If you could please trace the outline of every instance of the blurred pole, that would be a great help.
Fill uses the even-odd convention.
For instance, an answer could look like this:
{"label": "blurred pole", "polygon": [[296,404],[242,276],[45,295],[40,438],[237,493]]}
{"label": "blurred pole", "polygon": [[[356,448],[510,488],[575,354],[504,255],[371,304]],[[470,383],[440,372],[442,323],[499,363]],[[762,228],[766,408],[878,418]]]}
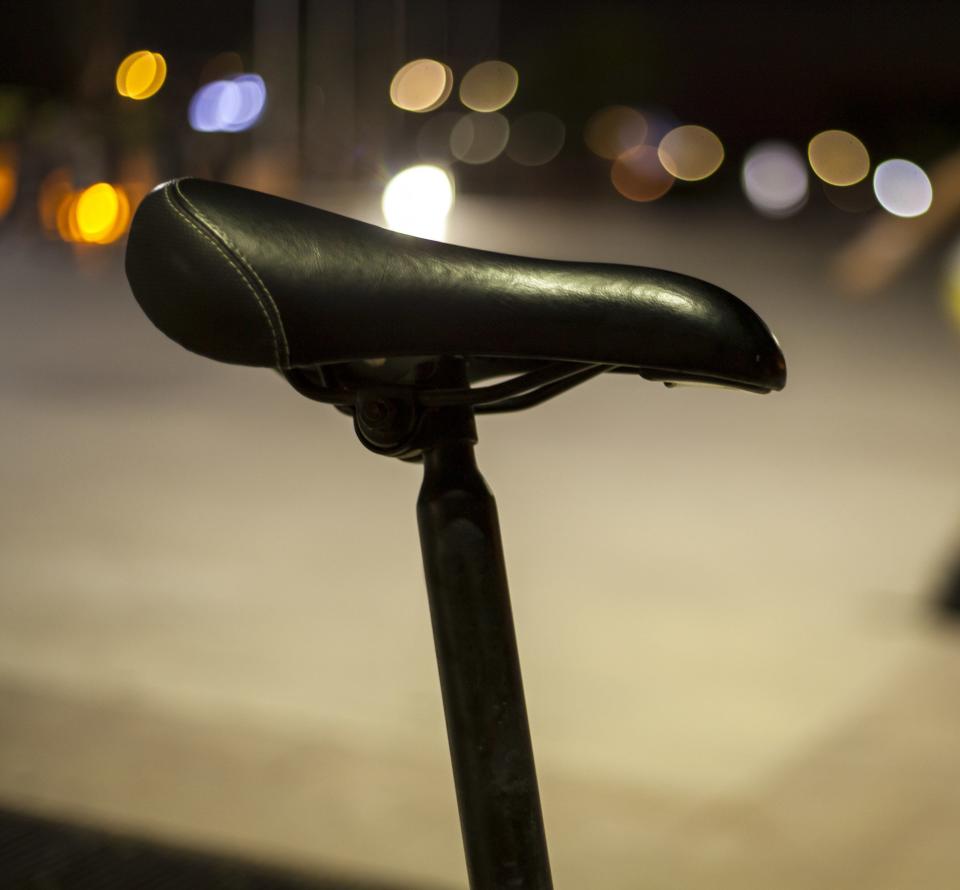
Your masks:
{"label": "blurred pole", "polygon": [[356,139],[355,154],[357,174],[364,177],[382,174],[390,147],[399,141],[403,126],[402,114],[395,109],[389,99],[389,87],[394,74],[406,58],[403,44],[405,4],[391,0],[356,0],[357,45],[356,92]]}
{"label": "blurred pole", "polygon": [[354,147],[356,143],[356,28],[354,0],[313,0],[305,5],[303,103],[302,163],[304,175],[311,179],[332,180],[352,178],[354,171]]}
{"label": "blurred pole", "polygon": [[268,157],[272,166],[292,188],[296,186],[299,175],[299,0],[255,0],[253,54],[254,70],[263,77],[267,87],[267,107],[262,122],[253,132],[255,153]]}
{"label": "blurred pole", "polygon": [[404,60],[405,4],[397,0],[308,0],[304,5],[302,136],[302,170],[309,178],[325,181],[364,179],[381,175],[390,146],[398,142],[402,128],[402,119],[389,101],[389,88],[393,75]]}

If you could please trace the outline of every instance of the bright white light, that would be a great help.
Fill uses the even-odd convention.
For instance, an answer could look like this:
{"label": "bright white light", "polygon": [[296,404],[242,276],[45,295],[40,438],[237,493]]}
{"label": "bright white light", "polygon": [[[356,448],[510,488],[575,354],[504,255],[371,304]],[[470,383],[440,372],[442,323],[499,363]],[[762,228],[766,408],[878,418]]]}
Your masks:
{"label": "bright white light", "polygon": [[901,217],[916,217],[926,212],[932,204],[933,194],[931,182],[925,173],[918,165],[904,159],[892,159],[879,164],[874,173],[873,182],[874,191],[878,201],[891,214]]}
{"label": "bright white light", "polygon": [[449,174],[441,168],[431,165],[418,165],[404,170],[393,177],[384,189],[382,201],[382,210],[388,227],[397,232],[437,240],[444,240],[447,217],[454,201],[454,184]]}
{"label": "bright white light", "polygon": [[202,132],[240,132],[253,126],[262,114],[266,101],[266,88],[262,78],[255,74],[245,74],[226,80],[218,80],[204,85],[198,89],[191,101],[188,111],[189,120],[192,128]]}
{"label": "bright white light", "polygon": [[799,210],[806,201],[808,193],[808,176],[803,156],[793,146],[780,142],[772,141],[759,144],[748,153],[743,164],[741,180],[746,195],[755,208],[767,215],[777,217],[789,216]]}

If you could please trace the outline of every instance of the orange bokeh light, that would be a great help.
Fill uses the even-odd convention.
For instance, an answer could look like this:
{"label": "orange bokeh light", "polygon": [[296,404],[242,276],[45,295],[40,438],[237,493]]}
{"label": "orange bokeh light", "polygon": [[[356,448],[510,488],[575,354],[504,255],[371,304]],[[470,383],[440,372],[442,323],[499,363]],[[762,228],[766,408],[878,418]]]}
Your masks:
{"label": "orange bokeh light", "polygon": [[585,141],[589,149],[599,157],[611,160],[645,142],[648,131],[648,123],[645,117],[636,109],[625,106],[609,106],[595,113],[587,123],[584,134]]}
{"label": "orange bokeh light", "polygon": [[630,200],[640,202],[648,202],[658,199],[668,192],[674,183],[674,177],[664,168],[659,159],[657,149],[648,145],[639,145],[619,155],[611,167],[611,181],[619,193]]}
{"label": "orange bokeh light", "polygon": [[104,182],[98,183],[78,191],[73,188],[68,171],[59,167],[46,177],[41,185],[38,206],[40,217],[45,229],[68,243],[105,245],[114,242],[126,232],[131,219],[131,200],[124,187]]}
{"label": "orange bokeh light", "polygon": [[17,169],[16,160],[13,150],[0,146],[0,220],[8,213],[16,196],[17,188]]}
{"label": "orange bokeh light", "polygon": [[73,184],[69,173],[66,169],[61,167],[50,172],[41,182],[38,195],[38,213],[42,224],[46,232],[53,236],[61,233],[58,224],[59,211],[63,202],[73,194]]}

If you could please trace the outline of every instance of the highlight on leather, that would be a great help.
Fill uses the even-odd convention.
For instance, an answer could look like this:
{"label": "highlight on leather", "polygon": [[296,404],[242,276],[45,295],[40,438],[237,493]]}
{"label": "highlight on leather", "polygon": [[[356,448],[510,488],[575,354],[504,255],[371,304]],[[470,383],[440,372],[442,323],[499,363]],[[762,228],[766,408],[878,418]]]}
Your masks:
{"label": "highlight on leather", "polygon": [[715,285],[674,272],[621,265],[547,260],[495,253],[403,235],[302,204],[229,185],[186,178],[162,184],[143,200],[132,223],[125,266],[135,297],[155,326],[187,349],[219,361],[284,369],[379,358],[450,355],[519,361],[544,360],[595,363],[636,370],[652,380],[713,383],[761,392],[782,389],[786,374],[782,352],[766,325],[748,305]]}

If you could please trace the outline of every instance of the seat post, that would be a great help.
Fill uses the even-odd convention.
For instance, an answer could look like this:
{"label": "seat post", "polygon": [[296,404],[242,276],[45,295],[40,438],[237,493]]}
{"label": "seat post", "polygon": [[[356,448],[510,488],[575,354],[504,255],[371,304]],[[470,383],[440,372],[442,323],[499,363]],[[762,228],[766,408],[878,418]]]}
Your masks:
{"label": "seat post", "polygon": [[431,412],[433,446],[423,450],[424,476],[417,504],[418,523],[458,805],[471,890],[550,890],[552,884],[495,500],[477,467],[473,448],[476,439],[471,408],[457,407]]}

